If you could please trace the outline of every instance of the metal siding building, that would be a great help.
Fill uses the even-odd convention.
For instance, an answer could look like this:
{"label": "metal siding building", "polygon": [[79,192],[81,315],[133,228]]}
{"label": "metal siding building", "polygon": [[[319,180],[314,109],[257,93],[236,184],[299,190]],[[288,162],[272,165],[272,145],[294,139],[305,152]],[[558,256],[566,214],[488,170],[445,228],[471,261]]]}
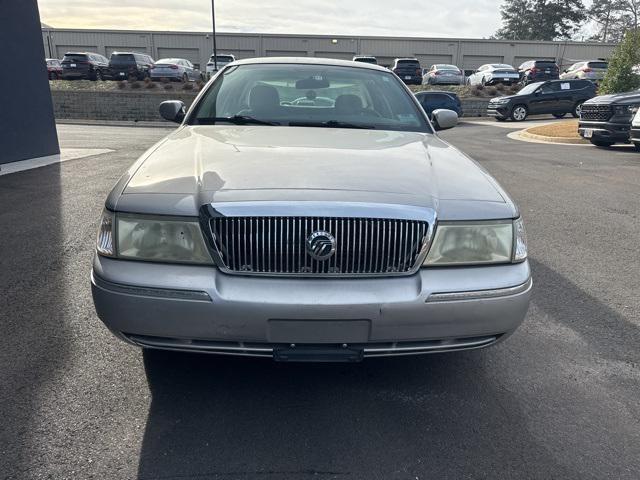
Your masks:
{"label": "metal siding building", "polygon": [[[415,38],[351,36],[218,33],[217,40],[219,53],[232,53],[238,58],[247,58],[259,56],[308,56],[349,59],[358,54],[375,55],[381,65],[388,65],[397,57],[417,57],[425,68],[434,63],[452,63],[471,71],[484,63],[507,63],[517,66],[526,60],[537,58],[554,59],[563,67],[576,61],[588,59],[608,58],[615,47],[614,43],[509,41],[478,39]],[[108,56],[115,50],[129,50],[148,53],[155,59],[170,57],[186,58],[203,68],[211,54],[212,48],[211,32],[178,32],[52,29],[43,28],[42,32],[46,56],[61,58],[68,51],[90,51]]]}

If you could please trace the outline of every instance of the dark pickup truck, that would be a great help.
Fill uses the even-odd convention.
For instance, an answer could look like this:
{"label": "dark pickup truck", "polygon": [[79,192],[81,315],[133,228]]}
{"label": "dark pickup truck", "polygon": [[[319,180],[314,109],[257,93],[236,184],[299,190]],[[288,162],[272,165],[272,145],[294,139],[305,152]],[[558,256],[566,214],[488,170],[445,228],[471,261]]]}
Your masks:
{"label": "dark pickup truck", "polygon": [[630,137],[631,122],[640,104],[640,90],[626,93],[597,96],[583,103],[581,111],[578,133],[596,146],[607,147],[617,143],[629,143]]}

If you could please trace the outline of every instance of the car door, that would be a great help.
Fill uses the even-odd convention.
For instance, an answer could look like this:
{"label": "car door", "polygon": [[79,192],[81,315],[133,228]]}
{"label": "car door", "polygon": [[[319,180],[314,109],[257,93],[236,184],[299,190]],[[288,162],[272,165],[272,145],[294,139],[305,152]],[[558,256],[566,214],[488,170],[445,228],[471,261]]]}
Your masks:
{"label": "car door", "polygon": [[551,82],[545,82],[532,94],[529,100],[529,113],[532,114],[555,113],[557,108],[556,101],[556,95],[557,91]]}
{"label": "car door", "polygon": [[562,81],[554,82],[557,87],[556,113],[568,113],[572,112],[575,102],[576,88],[581,88],[575,85],[581,81],[570,80],[568,81]]}

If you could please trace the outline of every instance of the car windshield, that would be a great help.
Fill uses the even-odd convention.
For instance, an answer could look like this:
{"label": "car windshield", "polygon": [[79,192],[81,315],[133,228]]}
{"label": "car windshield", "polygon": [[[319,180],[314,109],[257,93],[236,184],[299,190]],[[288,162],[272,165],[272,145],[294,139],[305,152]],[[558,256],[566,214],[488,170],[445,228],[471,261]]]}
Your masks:
{"label": "car windshield", "polygon": [[208,88],[189,121],[194,124],[238,123],[267,124],[286,126],[332,127],[431,132],[431,129],[412,98],[395,75],[389,72],[363,68],[325,65],[297,64],[248,64],[234,67],[226,71]]}
{"label": "car windshield", "polygon": [[457,67],[453,65],[436,65],[436,69],[439,70],[455,71],[457,72],[459,71],[458,67]]}
{"label": "car windshield", "polygon": [[228,63],[233,61],[233,59],[231,56],[225,55],[219,55],[216,57],[217,56],[211,56],[210,58],[210,62],[214,62],[216,59],[217,58],[217,61],[218,63],[223,62]]}
{"label": "car windshield", "polygon": [[535,83],[531,83],[522,88],[516,95],[525,95],[533,93],[537,88],[541,86],[544,82],[537,82]]}
{"label": "car windshield", "polygon": [[606,69],[608,68],[608,64],[605,62],[589,62],[588,65],[590,68],[601,69]]}
{"label": "car windshield", "polygon": [[357,57],[355,60],[355,61],[360,62],[373,64],[377,64],[377,62],[376,58],[368,57]]}

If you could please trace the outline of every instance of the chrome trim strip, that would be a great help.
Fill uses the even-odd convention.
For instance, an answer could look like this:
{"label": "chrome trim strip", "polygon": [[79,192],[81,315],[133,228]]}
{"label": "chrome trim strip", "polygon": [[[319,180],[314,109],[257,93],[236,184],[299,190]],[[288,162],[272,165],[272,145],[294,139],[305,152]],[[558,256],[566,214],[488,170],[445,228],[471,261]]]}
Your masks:
{"label": "chrome trim strip", "polygon": [[259,202],[218,202],[210,204],[212,217],[218,216],[227,217],[240,217],[244,216],[259,217],[309,217],[380,218],[400,220],[410,220],[425,221],[432,224],[436,221],[436,214],[434,209],[420,206],[399,204],[353,202],[337,202],[303,201],[290,202],[278,201],[261,201]]}
{"label": "chrome trim strip", "polygon": [[527,292],[532,289],[533,282],[531,277],[527,282],[517,286],[497,289],[441,293],[433,293],[426,299],[425,303],[435,303],[453,301],[457,301],[474,300],[496,298],[511,296]]}
{"label": "chrome trim strip", "polygon": [[365,355],[368,353],[383,353],[387,352],[391,353],[412,352],[426,351],[447,349],[454,348],[461,348],[479,346],[497,341],[497,336],[492,336],[473,341],[445,343],[432,345],[417,345],[404,347],[400,346],[372,348],[364,348]]}
{"label": "chrome trim strip", "polygon": [[152,287],[136,286],[124,284],[114,283],[103,279],[91,272],[91,280],[96,286],[109,291],[122,294],[160,298],[175,300],[184,300],[210,302],[212,301],[208,293],[203,291],[190,290],[170,289]]}
{"label": "chrome trim strip", "polygon": [[[160,337],[151,337],[126,334],[122,334],[126,340],[141,347],[180,351],[186,351],[226,355],[262,357],[272,357],[275,347],[285,345],[246,346],[241,342],[237,342],[237,346],[220,345],[213,341],[208,345],[206,340],[196,340],[164,339]],[[486,337],[476,338],[465,341],[465,338],[450,340],[442,340],[443,343],[433,343],[439,340],[426,340],[422,346],[419,342],[406,342],[410,346],[402,346],[403,342],[388,344],[383,347],[367,347],[362,344],[350,344],[351,348],[362,348],[364,357],[371,358],[386,356],[393,356],[412,355],[480,348],[490,345],[498,341],[500,334]]]}

